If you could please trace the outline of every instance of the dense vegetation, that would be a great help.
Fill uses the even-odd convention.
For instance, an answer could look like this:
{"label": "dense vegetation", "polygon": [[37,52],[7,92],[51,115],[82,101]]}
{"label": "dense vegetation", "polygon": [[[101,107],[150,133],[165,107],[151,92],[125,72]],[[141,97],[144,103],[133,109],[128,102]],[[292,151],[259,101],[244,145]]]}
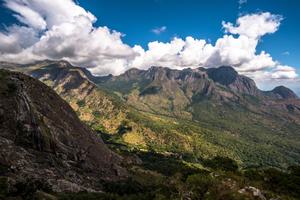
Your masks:
{"label": "dense vegetation", "polygon": [[[142,160],[138,163],[134,162],[126,166],[130,172],[130,177],[124,181],[112,182],[101,182],[104,193],[93,193],[89,192],[71,193],[54,193],[45,182],[29,180],[18,183],[11,189],[8,180],[4,177],[0,177],[0,199],[5,199],[9,197],[13,199],[17,198],[30,199],[60,199],[64,200],[103,199],[134,199],[138,200],[143,199],[147,200],[152,199],[198,199],[221,200],[261,199],[254,195],[254,191],[258,188],[259,193],[268,199],[281,197],[281,199],[294,200],[300,198],[300,168],[295,166],[290,168],[286,171],[281,171],[274,168],[254,168],[243,170],[237,168],[237,163],[229,158],[221,157],[216,157],[209,159],[205,159],[197,163],[191,163],[186,161],[182,158],[177,158],[172,155],[164,155],[151,152],[142,152],[134,150],[123,150],[125,148],[114,144],[113,148],[120,153],[126,158],[133,159],[137,156]],[[1,166],[1,174],[5,174],[5,167]]]}

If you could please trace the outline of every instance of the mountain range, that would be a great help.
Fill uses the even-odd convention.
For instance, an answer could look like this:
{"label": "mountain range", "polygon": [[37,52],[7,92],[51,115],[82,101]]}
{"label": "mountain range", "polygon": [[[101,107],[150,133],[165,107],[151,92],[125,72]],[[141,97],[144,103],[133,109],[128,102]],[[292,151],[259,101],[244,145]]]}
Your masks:
{"label": "mountain range", "polygon": [[289,89],[280,85],[271,91],[261,91],[250,78],[240,75],[230,66],[206,69],[202,68],[194,69],[175,70],[159,67],[152,67],[146,70],[132,69],[118,76],[95,77],[87,69],[76,67],[65,61],[51,61],[47,60],[25,65],[0,62],[0,100],[0,199],[140,199],[254,199],[297,199],[299,195],[299,155],[300,99]]}
{"label": "mountain range", "polygon": [[160,67],[152,67],[147,70],[131,69],[118,76],[95,77],[86,69],[74,66],[64,61],[44,61],[26,65],[19,65],[2,63],[0,66],[23,72],[42,81],[55,90],[62,98],[66,100],[77,113],[80,119],[95,130],[106,134],[111,142],[115,142],[139,149],[149,149],[163,153],[171,153],[181,156],[185,156],[192,160],[197,160],[217,155],[227,156],[237,161],[242,166],[272,166],[281,168],[300,163],[300,136],[298,131],[300,127],[300,101],[294,92],[283,86],[276,87],[271,91],[262,91],[258,89],[254,81],[246,76],[240,75],[230,66],[206,69],[202,68],[178,70]]}

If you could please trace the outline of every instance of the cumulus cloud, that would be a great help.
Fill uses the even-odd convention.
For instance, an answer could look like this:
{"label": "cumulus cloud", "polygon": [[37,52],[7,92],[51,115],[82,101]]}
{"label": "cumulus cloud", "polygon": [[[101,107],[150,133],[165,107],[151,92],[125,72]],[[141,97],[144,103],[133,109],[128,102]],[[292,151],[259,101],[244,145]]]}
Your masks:
{"label": "cumulus cloud", "polygon": [[[149,42],[147,50],[138,45],[131,47],[122,41],[123,34],[117,31],[111,30],[107,27],[95,27],[96,17],[71,0],[4,0],[4,5],[15,13],[13,14],[20,23],[7,27],[5,31],[0,32],[0,60],[14,62],[27,63],[37,60],[49,59],[58,60],[64,59],[76,65],[89,68],[90,71],[96,75],[103,75],[111,73],[117,75],[133,67],[146,69],[154,65],[180,69],[188,67],[192,68],[201,67],[207,68],[228,65],[232,66],[238,71],[257,80],[293,80],[297,78],[297,74],[295,68],[283,65],[273,59],[271,55],[265,51],[257,52],[257,46],[263,36],[277,32],[283,17],[268,12],[251,14],[240,16],[235,23],[227,22],[221,22],[225,34],[213,44],[209,41],[192,37],[180,38],[176,37],[166,43],[157,41]],[[152,30],[156,34],[166,31],[167,27],[163,26]]]}
{"label": "cumulus cloud", "polygon": [[122,72],[128,68],[128,64],[136,55],[133,49],[122,41],[122,33],[113,31],[106,27],[94,27],[93,23],[97,20],[95,16],[81,7],[71,0],[33,0],[29,1],[25,0],[5,0],[5,6],[13,11],[15,17],[24,25],[15,25],[8,27],[5,31],[0,33],[0,60],[27,63],[36,60],[51,59],[58,60],[62,59],[70,61],[74,64],[86,67],[94,68],[95,73],[100,74],[112,73],[117,74]]}
{"label": "cumulus cloud", "polygon": [[163,27],[158,27],[151,30],[151,32],[152,32],[157,35],[158,35],[166,31],[167,29],[167,27],[165,26],[161,26]]}
{"label": "cumulus cloud", "polygon": [[273,33],[277,31],[279,26],[282,19],[283,18],[279,15],[274,15],[268,12],[263,13],[246,15],[245,15],[237,19],[236,25],[233,25],[233,24],[229,22],[227,23],[223,21],[222,24],[225,31],[232,34],[236,34],[250,38],[257,39],[266,34],[268,34]]}
{"label": "cumulus cloud", "polygon": [[293,79],[297,77],[298,76],[295,69],[289,66],[283,65],[279,65],[277,66],[273,69],[273,73],[271,74],[272,78],[277,79]]}
{"label": "cumulus cloud", "polygon": [[15,12],[14,16],[21,22],[30,26],[37,29],[41,29],[42,30],[46,28],[46,23],[42,16],[37,12],[26,5],[26,2],[20,2],[10,1],[6,1],[6,4],[7,8],[8,8]]}
{"label": "cumulus cloud", "polygon": [[230,65],[235,67],[238,71],[243,73],[266,70],[274,67],[278,65],[269,54],[264,51],[257,53],[256,48],[261,37],[266,34],[274,33],[280,25],[281,17],[267,13],[255,13],[257,14],[246,15],[238,18],[236,24],[222,22],[223,26],[227,34],[217,40],[215,44],[211,44],[202,39],[197,39],[190,37],[184,39],[176,38],[166,44],[158,41],[148,43],[148,49],[145,50],[138,46],[132,48],[139,54],[133,62],[134,67],[146,68],[152,65],[158,65],[167,66],[175,68],[194,67],[214,67],[224,65]]}

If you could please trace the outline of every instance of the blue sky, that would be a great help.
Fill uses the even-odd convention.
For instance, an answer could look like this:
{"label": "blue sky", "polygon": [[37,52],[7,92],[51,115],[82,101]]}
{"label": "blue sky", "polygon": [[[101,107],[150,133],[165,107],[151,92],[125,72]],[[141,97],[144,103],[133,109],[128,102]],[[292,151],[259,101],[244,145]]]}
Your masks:
{"label": "blue sky", "polygon": [[298,24],[300,1],[294,0],[188,0],[71,0],[53,0],[49,1],[33,0],[0,0],[1,9],[0,16],[0,61],[26,63],[46,59],[59,60],[64,59],[75,65],[88,68],[94,75],[119,74],[133,67],[145,69],[155,65],[179,69],[187,67],[217,67],[223,65],[231,65],[239,72],[254,79],[262,89],[270,89],[277,85],[285,85],[294,89],[300,94],[300,66],[299,59],[300,29]]}
{"label": "blue sky", "polygon": [[[279,29],[276,33],[264,36],[261,43],[258,46],[257,51],[265,50],[271,54],[277,60],[290,66],[300,67],[300,52],[299,48],[300,44],[300,29],[299,25],[300,13],[300,1],[294,0],[249,0],[241,6],[239,6],[238,0],[172,0],[100,0],[94,1],[78,0],[81,6],[92,12],[98,19],[97,24],[108,26],[127,35],[122,40],[131,45],[139,44],[146,48],[149,41],[157,40],[166,42],[176,35],[184,39],[187,36],[192,36],[196,38],[210,39],[213,43],[224,34],[221,24],[222,21],[227,21],[234,22],[239,15],[244,14],[265,11],[281,15],[284,17]],[[166,26],[167,30],[163,33],[158,35],[153,34],[150,29]]]}

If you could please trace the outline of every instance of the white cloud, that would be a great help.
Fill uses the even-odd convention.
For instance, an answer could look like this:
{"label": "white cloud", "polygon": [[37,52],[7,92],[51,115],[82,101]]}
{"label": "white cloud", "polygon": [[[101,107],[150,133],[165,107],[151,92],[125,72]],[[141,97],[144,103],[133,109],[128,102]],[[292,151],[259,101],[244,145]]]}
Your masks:
{"label": "white cloud", "polygon": [[272,78],[277,79],[294,79],[298,76],[295,69],[289,66],[284,65],[283,67],[283,65],[279,65],[277,66],[273,69],[273,73],[271,75]]}
{"label": "white cloud", "polygon": [[243,16],[238,18],[237,21],[236,26],[229,22],[228,23],[224,22],[222,22],[223,27],[227,33],[236,34],[250,38],[257,39],[266,34],[274,33],[278,30],[282,17],[279,15],[274,15],[268,12],[263,13],[253,14]]}
{"label": "white cloud", "polygon": [[64,59],[69,61],[74,64],[87,67],[98,67],[94,71],[100,74],[112,73],[116,74],[120,73],[129,68],[128,64],[136,55],[133,49],[122,41],[122,34],[116,31],[112,31],[106,27],[94,27],[93,23],[97,20],[95,16],[85,10],[71,0],[33,0],[29,1],[25,0],[5,0],[5,6],[15,12],[14,16],[25,25],[21,26],[14,25],[10,27],[4,32],[0,33],[0,59],[5,61],[20,62],[31,62],[34,60],[53,59],[57,60]]}
{"label": "white cloud", "polygon": [[158,27],[151,30],[151,32],[156,33],[154,34],[158,35],[166,31],[167,29],[167,27],[165,26],[161,26],[163,27]]}
{"label": "white cloud", "polygon": [[[102,75],[111,73],[117,75],[133,67],[146,69],[153,65],[181,69],[187,67],[195,68],[200,67],[217,67],[223,65],[231,65],[238,71],[257,80],[293,80],[297,78],[296,70],[289,66],[282,65],[265,51],[257,52],[256,48],[261,38],[267,34],[271,34],[277,31],[283,17],[266,12],[264,13],[249,14],[239,17],[235,24],[227,22],[221,22],[226,34],[213,44],[206,40],[194,38],[189,36],[184,39],[176,37],[165,43],[157,41],[149,42],[147,50],[138,45],[131,47],[122,41],[122,33],[111,30],[107,27],[95,27],[96,17],[71,0],[4,0],[6,7],[15,12],[14,16],[24,25],[12,25],[0,34],[0,60],[13,62],[28,63],[36,60],[51,59],[59,60],[63,59],[69,61],[73,64],[89,68],[95,75]],[[158,34],[168,29],[164,26],[151,31]]]}
{"label": "white cloud", "polygon": [[205,68],[227,65],[233,66],[237,71],[253,78],[256,80],[287,79],[295,79],[297,76],[296,70],[292,67],[280,65],[279,61],[274,60],[270,54],[264,51],[257,52],[256,48],[262,36],[276,32],[278,30],[282,17],[277,15],[273,15],[269,13],[257,13],[243,16],[237,19],[236,25],[229,23],[222,22],[225,31],[229,34],[217,39],[216,44],[211,44],[201,39],[197,39],[190,37],[184,39],[176,38],[167,43],[155,41],[148,44],[148,49],[145,50],[138,46],[133,48],[139,55],[132,63],[132,67],[143,68],[147,68],[152,65],[159,65],[179,69],[187,67],[207,67]]}
{"label": "white cloud", "polygon": [[27,1],[4,1],[6,2],[5,6],[15,12],[14,16],[21,22],[33,28],[44,30],[46,27],[46,23],[42,16],[36,11],[30,8]]}

